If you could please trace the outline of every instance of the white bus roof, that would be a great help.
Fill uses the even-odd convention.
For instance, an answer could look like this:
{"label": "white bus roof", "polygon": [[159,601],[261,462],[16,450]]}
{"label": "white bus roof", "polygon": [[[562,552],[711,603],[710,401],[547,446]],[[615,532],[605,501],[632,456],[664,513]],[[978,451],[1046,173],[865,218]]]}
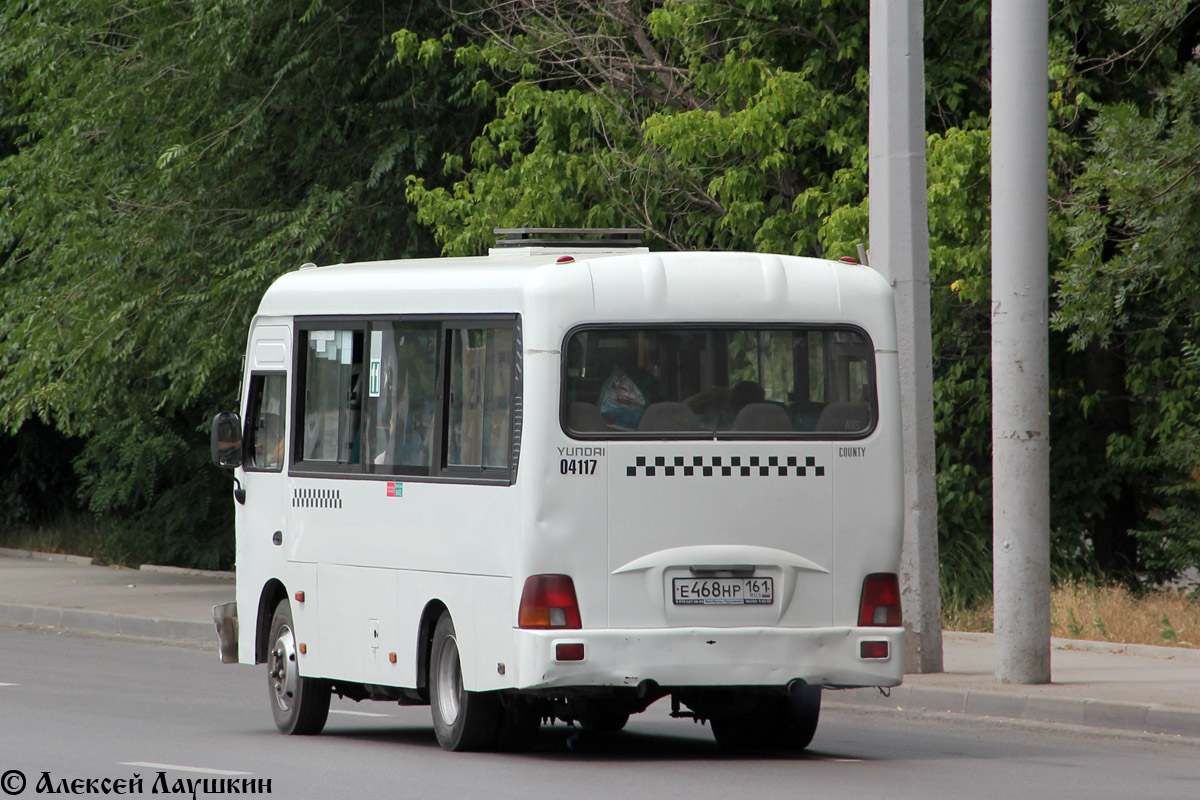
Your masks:
{"label": "white bus roof", "polygon": [[274,317],[359,315],[525,313],[535,305],[544,314],[570,316],[569,324],[589,322],[803,322],[854,323],[867,329],[878,347],[893,347],[891,287],[875,270],[861,265],[802,257],[738,252],[651,252],[644,248],[607,251],[530,247],[496,249],[484,257],[391,260],[303,268],[280,277],[264,294],[257,315]]}

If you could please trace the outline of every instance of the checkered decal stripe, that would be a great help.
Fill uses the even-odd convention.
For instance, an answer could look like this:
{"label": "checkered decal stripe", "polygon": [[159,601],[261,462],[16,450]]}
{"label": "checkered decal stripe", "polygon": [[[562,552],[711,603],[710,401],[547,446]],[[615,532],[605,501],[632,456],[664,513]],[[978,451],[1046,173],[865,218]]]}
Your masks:
{"label": "checkered decal stripe", "polygon": [[630,477],[682,476],[687,477],[699,476],[734,477],[766,476],[787,477],[824,477],[826,467],[817,465],[814,457],[805,457],[802,464],[799,458],[794,456],[785,457],[735,456],[730,457],[714,456],[707,457],[697,456],[688,457],[638,456],[634,465],[627,466],[626,475]]}
{"label": "checkered decal stripe", "polygon": [[293,493],[292,506],[298,508],[342,509],[340,490],[336,489],[304,489],[296,488]]}

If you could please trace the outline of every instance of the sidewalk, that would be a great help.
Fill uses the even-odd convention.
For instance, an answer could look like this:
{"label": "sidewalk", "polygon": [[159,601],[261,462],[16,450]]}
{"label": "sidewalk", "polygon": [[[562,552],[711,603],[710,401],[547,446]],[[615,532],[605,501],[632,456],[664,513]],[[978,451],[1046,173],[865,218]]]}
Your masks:
{"label": "sidewalk", "polygon": [[[994,677],[994,646],[990,634],[946,633],[944,637],[944,673],[909,676],[885,698],[876,688],[824,692],[825,704],[850,704],[1088,726],[1200,738],[1200,650],[1053,639],[1051,684],[1038,686],[1001,685]],[[216,645],[211,606],[235,599],[232,575],[147,567],[138,570],[91,566],[87,560],[70,557],[32,557],[25,551],[0,549],[0,624],[43,626],[114,635]]]}
{"label": "sidewalk", "polygon": [[992,634],[946,632],[943,636],[944,672],[935,674],[911,674],[885,698],[877,689],[860,689],[825,693],[825,703],[847,703],[923,711],[961,713],[970,715],[1140,731],[1178,736],[1200,737],[1200,650],[1062,639],[1052,639],[1050,685],[1007,685],[997,682],[994,672],[994,643]]}
{"label": "sidewalk", "polygon": [[71,556],[30,555],[27,551],[0,548],[0,623],[33,625],[113,635],[209,644],[217,643],[211,606],[234,600],[235,584],[231,573],[203,573],[166,567],[144,567],[140,570],[90,565],[90,559]]}

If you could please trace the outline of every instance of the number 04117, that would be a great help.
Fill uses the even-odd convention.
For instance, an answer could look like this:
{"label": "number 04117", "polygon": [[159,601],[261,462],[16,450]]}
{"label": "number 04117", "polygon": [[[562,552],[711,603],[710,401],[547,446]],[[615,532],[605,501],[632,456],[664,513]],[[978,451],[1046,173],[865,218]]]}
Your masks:
{"label": "number 04117", "polygon": [[595,474],[597,467],[598,459],[562,459],[560,462],[560,471],[562,475],[591,475]]}

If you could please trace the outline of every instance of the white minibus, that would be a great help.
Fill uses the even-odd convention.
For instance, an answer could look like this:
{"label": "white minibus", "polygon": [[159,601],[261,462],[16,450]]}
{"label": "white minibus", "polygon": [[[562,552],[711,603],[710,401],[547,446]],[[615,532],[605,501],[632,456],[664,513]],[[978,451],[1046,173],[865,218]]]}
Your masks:
{"label": "white minibus", "polygon": [[903,634],[897,573],[902,533],[902,472],[895,322],[891,287],[877,272],[860,264],[749,252],[651,252],[624,230],[509,229],[488,256],[301,266],[268,288],[250,325],[238,410],[213,420],[213,461],[236,480],[236,602],[214,608],[223,661],[267,665],[267,695],[282,733],[317,734],[325,724],[331,696],[430,705],[435,737],[446,750],[527,749],[544,722],[563,721],[589,731],[614,731],[658,700],[668,698],[672,715],[709,723],[718,744],[733,749],[802,749],[817,727],[822,689],[900,684]]}

